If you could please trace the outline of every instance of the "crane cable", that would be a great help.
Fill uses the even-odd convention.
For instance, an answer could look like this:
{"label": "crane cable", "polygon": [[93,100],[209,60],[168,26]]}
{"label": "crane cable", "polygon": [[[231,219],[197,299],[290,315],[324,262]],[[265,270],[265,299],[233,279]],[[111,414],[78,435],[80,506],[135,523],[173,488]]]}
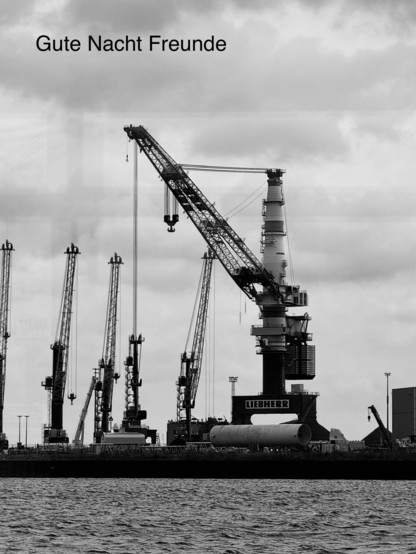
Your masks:
{"label": "crane cable", "polygon": [[212,296],[213,296],[212,308],[213,316],[211,320],[212,322],[212,382],[212,414],[215,418],[215,374],[216,344],[215,340],[216,336],[216,290],[215,283],[216,269],[215,264],[213,268],[214,277],[213,281],[214,283]]}
{"label": "crane cable", "polygon": [[77,393],[77,370],[78,348],[78,284],[79,280],[78,263],[75,268],[75,287],[73,291],[75,294],[75,328],[74,333],[70,334],[71,348],[74,353],[71,357],[70,361],[69,370],[69,382],[71,391],[71,396],[76,397]]}
{"label": "crane cable", "polygon": [[[74,356],[71,358],[74,366],[74,370],[72,374],[72,378],[74,381],[74,390],[73,390],[75,397],[77,394],[77,373],[78,351],[78,315],[79,311],[78,308],[79,296],[78,292],[79,280],[79,269],[77,263],[76,268],[76,278],[75,301],[75,347]],[[73,375],[75,371],[75,376]]]}
{"label": "crane cable", "polygon": [[286,240],[288,249],[289,267],[289,271],[291,283],[294,287],[295,283],[295,279],[293,266],[291,252],[287,222],[287,216],[286,212],[285,205],[283,205],[284,220],[286,232]]}
{"label": "crane cable", "polygon": [[112,273],[110,270],[109,281],[108,292],[107,305],[105,323],[103,342],[102,353],[102,361],[103,359],[105,364],[109,361],[105,359],[106,350],[105,352],[107,334],[108,332],[108,318],[107,316],[109,312],[110,307],[111,293],[111,289]]}
{"label": "crane cable", "polygon": [[208,308],[209,312],[207,317],[208,323],[206,330],[207,337],[206,340],[207,345],[205,349],[204,348],[205,353],[203,362],[205,367],[205,419],[212,416],[215,416],[215,403],[214,399],[215,379],[216,338],[216,267],[214,263],[213,268],[213,276],[211,280],[213,291],[210,296],[210,300]]}
{"label": "crane cable", "polygon": [[12,276],[12,258],[10,255],[9,262],[9,284],[8,282],[9,289],[8,294],[9,292],[8,305],[8,323],[7,332],[9,336],[11,335],[12,321],[11,317],[12,293],[12,281],[13,283]]}
{"label": "crane cable", "polygon": [[185,344],[184,352],[187,352],[188,345],[193,326],[199,298],[202,286],[203,277],[204,269],[204,264],[203,264],[200,276],[194,303],[191,319],[189,328]]}
{"label": "crane cable", "polygon": [[55,342],[59,341],[58,340],[58,336],[60,328],[61,318],[63,309],[63,305],[65,292],[65,288],[67,277],[67,265],[66,263],[64,274],[64,278],[62,286],[62,291],[60,305],[59,313],[56,330],[55,337]]}
{"label": "crane cable", "polygon": [[[119,320],[118,331],[119,331],[118,336],[118,351],[121,352],[121,348],[122,326],[122,304],[121,285],[121,281],[120,279],[119,286],[119,293],[118,314]],[[118,375],[121,376],[122,374],[121,360],[121,356],[122,355],[118,356]],[[117,354],[115,357],[117,358]],[[114,364],[115,366],[115,362],[114,360]],[[117,348],[116,351],[117,353]]]}
{"label": "crane cable", "polygon": [[[258,187],[249,195],[240,202],[233,208],[226,213],[224,217],[226,219],[233,217],[245,209],[261,196],[264,192],[266,183],[264,182]],[[254,195],[255,195],[249,202],[248,200]],[[238,208],[241,206],[240,210]]]}

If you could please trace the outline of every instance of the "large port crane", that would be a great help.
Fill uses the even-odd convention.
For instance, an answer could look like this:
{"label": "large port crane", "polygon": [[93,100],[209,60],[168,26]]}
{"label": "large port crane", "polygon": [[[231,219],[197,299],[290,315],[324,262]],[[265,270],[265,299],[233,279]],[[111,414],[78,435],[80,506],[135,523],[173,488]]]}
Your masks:
{"label": "large port crane", "polygon": [[8,448],[8,443],[6,435],[3,431],[3,417],[6,373],[6,364],[7,344],[10,334],[8,326],[9,318],[9,302],[10,282],[11,260],[11,253],[14,249],[12,244],[7,240],[2,245],[2,261],[1,278],[0,301],[0,450]]}
{"label": "large port crane", "polygon": [[105,335],[102,358],[99,362],[100,373],[99,384],[97,382],[96,392],[99,396],[99,401],[96,401],[96,408],[100,413],[95,413],[95,419],[100,422],[98,433],[96,429],[96,441],[100,443],[100,438],[102,434],[110,431],[110,424],[112,409],[113,388],[114,382],[118,380],[119,375],[115,370],[116,340],[117,316],[119,285],[120,265],[123,263],[121,257],[116,253],[110,259],[109,263],[111,266],[105,329]]}
{"label": "large port crane", "polygon": [[[284,241],[286,235],[282,186],[283,169],[239,168],[228,168],[212,166],[179,165],[161,146],[144,127],[131,125],[123,128],[129,138],[137,143],[140,151],[146,155],[173,196],[174,202],[165,202],[166,210],[164,220],[168,226],[168,231],[172,231],[179,219],[176,209],[176,203],[180,205],[231,277],[250,299],[256,302],[264,323],[260,326],[253,326],[251,332],[257,339],[257,352],[263,356],[263,393],[259,395],[233,397],[233,423],[240,424],[251,423],[251,417],[256,414],[274,413],[283,414],[296,413],[300,422],[311,425],[314,440],[327,440],[330,433],[316,422],[316,403],[317,393],[308,394],[300,390],[293,393],[286,393],[285,379],[312,379],[315,375],[315,347],[306,343],[313,339],[308,330],[309,314],[291,315],[286,314],[288,307],[301,307],[307,305],[307,293],[297,285],[286,282],[286,269],[287,264]],[[267,197],[263,205],[262,251],[263,263],[257,258],[186,173],[185,168],[200,170],[227,170],[266,174],[268,186]]]}
{"label": "large port crane", "polygon": [[209,250],[203,257],[203,263],[200,281],[197,292],[198,306],[196,317],[191,351],[188,353],[185,346],[185,350],[181,355],[181,369],[179,378],[177,382],[177,421],[186,421],[186,440],[192,441],[191,422],[191,410],[195,407],[195,403],[201,371],[205,337],[209,300],[212,269],[214,257]]}
{"label": "large port crane", "polygon": [[[53,354],[52,376],[46,377],[42,384],[48,392],[48,407],[49,421],[44,431],[44,442],[51,443],[68,443],[68,438],[66,432],[63,428],[63,408],[68,365],[69,350],[70,344],[70,333],[75,272],[77,255],[80,254],[78,247],[72,243],[66,250],[67,259],[61,303],[56,336],[55,340],[51,347]],[[70,396],[71,402],[76,397],[72,392]]]}

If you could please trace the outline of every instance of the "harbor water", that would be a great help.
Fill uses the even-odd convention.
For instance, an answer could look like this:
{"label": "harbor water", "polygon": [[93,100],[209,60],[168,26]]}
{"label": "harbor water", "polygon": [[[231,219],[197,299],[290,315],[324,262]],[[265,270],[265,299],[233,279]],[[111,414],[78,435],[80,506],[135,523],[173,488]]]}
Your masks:
{"label": "harbor water", "polygon": [[110,554],[145,553],[216,553],[221,554],[278,553],[416,553],[416,517],[414,508],[416,485],[414,481],[287,480],[147,479],[52,479],[4,478],[0,480],[1,494],[1,537],[0,552],[29,554],[34,553],[52,554],[69,553]]}

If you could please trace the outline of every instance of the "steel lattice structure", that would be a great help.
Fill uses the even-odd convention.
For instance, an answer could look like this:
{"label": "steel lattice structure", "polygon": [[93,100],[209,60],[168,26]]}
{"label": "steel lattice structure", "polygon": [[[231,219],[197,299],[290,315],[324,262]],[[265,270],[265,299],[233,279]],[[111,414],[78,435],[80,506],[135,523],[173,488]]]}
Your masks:
{"label": "steel lattice structure", "polygon": [[[276,299],[281,298],[282,292],[273,276],[263,265],[211,203],[186,173],[182,166],[174,161],[171,157],[146,130],[143,126],[135,127],[131,126],[123,128],[130,139],[136,141],[141,151],[145,154],[176,199],[203,237],[210,248],[229,274],[250,299],[256,301],[260,293],[255,288],[255,284],[262,286]],[[280,169],[263,170],[270,177],[281,173]],[[177,220],[177,216],[167,221],[172,229]]]}
{"label": "steel lattice structure", "polygon": [[192,348],[190,353],[184,352],[181,357],[181,371],[177,387],[177,421],[186,419],[189,437],[189,431],[191,415],[191,409],[195,407],[195,402],[201,371],[205,337],[210,290],[213,261],[216,257],[210,252],[204,254],[203,259],[203,265],[201,273],[200,285],[198,288],[199,300],[193,338]]}
{"label": "steel lattice structure", "polygon": [[66,249],[67,260],[64,279],[64,283],[56,336],[55,341],[51,346],[53,353],[53,370],[52,377],[47,377],[43,385],[48,390],[51,392],[50,399],[51,407],[50,405],[51,418],[50,425],[53,430],[63,430],[63,407],[68,365],[69,350],[70,344],[70,334],[75,271],[77,255],[80,253],[78,247],[71,243],[71,246]]}
{"label": "steel lattice structure", "polygon": [[101,422],[101,432],[108,432],[110,427],[109,420],[112,410],[112,401],[114,380],[118,379],[119,375],[115,373],[114,369],[115,363],[116,341],[117,311],[118,301],[119,281],[120,265],[123,263],[121,257],[115,253],[110,259],[109,263],[111,267],[105,330],[105,338],[103,350],[103,355],[99,365],[103,372],[103,379],[101,399],[101,406],[98,406],[102,413]]}
{"label": "steel lattice structure", "polygon": [[6,241],[2,246],[2,263],[0,299],[0,433],[3,433],[3,417],[6,369],[7,342],[10,335],[8,327],[9,317],[9,300],[10,282],[11,260],[11,253],[14,249],[12,244],[6,240]]}

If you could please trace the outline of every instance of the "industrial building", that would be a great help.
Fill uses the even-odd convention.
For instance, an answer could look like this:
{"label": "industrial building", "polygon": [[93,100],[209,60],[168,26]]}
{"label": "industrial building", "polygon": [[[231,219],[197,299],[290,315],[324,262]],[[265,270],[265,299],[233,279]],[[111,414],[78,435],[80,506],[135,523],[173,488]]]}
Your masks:
{"label": "industrial building", "polygon": [[412,442],[415,442],[416,434],[416,387],[407,387],[407,388],[392,389],[392,416],[393,428],[392,426],[393,439],[401,439],[409,437]]}

